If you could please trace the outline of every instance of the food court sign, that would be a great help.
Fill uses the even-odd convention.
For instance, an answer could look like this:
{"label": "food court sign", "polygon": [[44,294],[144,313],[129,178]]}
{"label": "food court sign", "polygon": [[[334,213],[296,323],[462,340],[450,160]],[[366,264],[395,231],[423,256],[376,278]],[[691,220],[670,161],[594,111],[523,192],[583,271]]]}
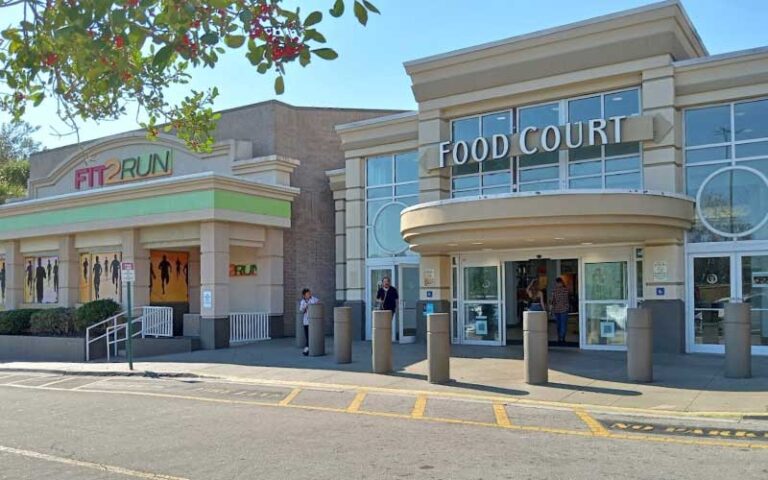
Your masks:
{"label": "food court sign", "polygon": [[74,184],[75,189],[79,190],[85,187],[91,188],[124,183],[158,177],[171,175],[173,171],[173,150],[167,149],[120,159],[111,157],[102,164],[75,169]]}
{"label": "food court sign", "polygon": [[652,139],[654,131],[653,118],[647,116],[639,117],[616,116],[605,119],[595,119],[579,122],[573,122],[562,125],[549,125],[542,128],[531,126],[524,128],[518,133],[509,135],[497,134],[487,137],[478,137],[470,141],[443,142],[439,144],[439,168],[454,165],[463,165],[470,161],[479,162],[517,156],[599,145],[648,140]]}

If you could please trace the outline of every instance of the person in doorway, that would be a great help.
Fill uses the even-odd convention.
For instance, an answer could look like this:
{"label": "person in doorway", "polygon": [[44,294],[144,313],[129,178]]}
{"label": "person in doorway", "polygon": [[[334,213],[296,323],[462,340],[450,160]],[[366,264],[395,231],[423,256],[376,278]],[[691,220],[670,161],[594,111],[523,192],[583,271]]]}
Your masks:
{"label": "person in doorway", "polygon": [[[391,285],[391,281],[390,277],[386,276],[382,278],[382,283],[377,293],[376,298],[379,310],[388,310],[392,312],[392,318],[395,323],[399,295],[397,289]],[[395,333],[395,339],[399,339],[399,332],[397,328],[394,328],[394,324],[393,322],[393,330]]]}
{"label": "person in doorway", "polygon": [[95,261],[93,267],[93,284],[94,290],[95,300],[100,300],[100,287],[102,271],[102,266],[98,256],[96,256]]}
{"label": "person in doorway", "polygon": [[42,260],[39,256],[37,259],[37,267],[35,273],[35,278],[37,299],[37,303],[43,303],[44,297],[44,284],[46,277],[46,269],[42,265]]}
{"label": "person in doorway", "polygon": [[567,326],[570,301],[570,295],[569,291],[561,277],[558,277],[552,294],[552,299],[551,310],[555,317],[557,323],[558,341],[560,343],[565,343],[567,332]]}
{"label": "person in doorway", "polygon": [[301,313],[303,314],[303,326],[305,337],[305,345],[303,351],[304,356],[309,356],[309,307],[310,305],[319,303],[319,299],[313,296],[311,290],[305,287],[302,291],[302,297],[299,308]]}
{"label": "person in doorway", "polygon": [[529,297],[529,311],[545,311],[545,305],[546,305],[543,291],[539,286],[538,278],[534,278],[529,284],[526,290]]}

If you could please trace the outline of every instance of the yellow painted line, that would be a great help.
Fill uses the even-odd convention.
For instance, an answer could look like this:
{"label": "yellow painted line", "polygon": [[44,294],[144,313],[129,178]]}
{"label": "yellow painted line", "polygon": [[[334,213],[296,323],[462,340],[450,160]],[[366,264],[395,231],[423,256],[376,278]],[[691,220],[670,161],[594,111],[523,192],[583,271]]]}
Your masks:
{"label": "yellow painted line", "polygon": [[[750,443],[743,441],[718,441],[661,437],[639,434],[618,434],[596,435],[592,431],[560,429],[545,427],[511,425],[507,430],[523,431],[574,436],[588,437],[599,436],[606,440],[620,440],[643,441],[704,446],[714,446],[732,448],[768,449],[768,443]],[[260,402],[245,400],[234,400],[200,397],[184,395],[117,390],[77,390],[49,387],[42,390],[76,393],[84,393],[130,395],[170,399],[178,399],[213,403],[298,409],[336,413],[351,413],[344,409],[307,405]],[[435,417],[415,417],[411,415],[360,410],[351,414],[409,420],[426,421],[430,422],[484,427],[501,428],[497,423],[481,422]],[[19,385],[11,385],[11,387],[29,389],[38,387]],[[295,392],[302,389],[295,389],[291,394]],[[164,477],[148,477],[152,478],[166,478]]]}
{"label": "yellow painted line", "polygon": [[367,393],[364,391],[359,391],[356,395],[346,410],[349,413],[355,413],[359,411],[366,397]]}
{"label": "yellow painted line", "polygon": [[427,395],[417,395],[414,406],[411,413],[411,418],[423,418],[426,407],[427,401]]}
{"label": "yellow painted line", "polygon": [[507,413],[505,405],[501,403],[494,403],[493,408],[497,424],[502,427],[508,428],[512,426]]}
{"label": "yellow painted line", "polygon": [[611,435],[609,431],[598,421],[588,414],[585,410],[581,409],[575,409],[574,412],[588,427],[593,435],[606,437]]}
{"label": "yellow painted line", "polygon": [[302,389],[298,388],[294,388],[284,399],[279,402],[279,405],[283,406],[287,406],[298,396]]}
{"label": "yellow painted line", "polygon": [[14,448],[0,445],[0,453],[4,453],[40,460],[96,470],[138,478],[156,480],[189,480],[185,478],[160,474],[138,471],[116,466],[55,456],[39,452]]}
{"label": "yellow painted line", "polygon": [[[478,400],[490,402],[503,402],[509,404],[515,404],[561,408],[570,410],[579,409],[591,411],[633,413],[652,416],[716,418],[727,418],[740,419],[746,416],[761,418],[768,418],[768,413],[764,412],[702,411],[701,412],[638,408],[634,407],[624,407],[527,399],[513,396],[499,395],[488,395],[452,392],[392,388],[350,384],[332,384],[313,382],[287,381],[243,378],[239,377],[226,377],[229,381],[246,384],[255,384],[273,386],[334,389],[347,391],[364,389],[370,392],[397,395],[426,395],[431,397],[465,399]],[[222,379],[210,378],[210,381]]]}

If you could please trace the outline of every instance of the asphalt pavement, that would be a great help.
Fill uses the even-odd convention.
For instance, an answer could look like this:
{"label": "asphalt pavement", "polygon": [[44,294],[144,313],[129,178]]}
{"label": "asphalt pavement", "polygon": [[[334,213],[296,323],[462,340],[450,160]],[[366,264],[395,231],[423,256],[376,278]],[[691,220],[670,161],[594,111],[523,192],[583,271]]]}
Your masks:
{"label": "asphalt pavement", "polygon": [[400,392],[372,389],[297,387],[276,384],[183,378],[104,377],[0,372],[0,479],[100,479],[137,478],[160,479],[388,479],[392,478],[461,479],[531,478],[565,479],[598,478],[623,479],[689,478],[698,480],[711,478],[768,479],[768,420],[745,418],[721,419],[633,414],[626,412],[550,407],[435,392]]}

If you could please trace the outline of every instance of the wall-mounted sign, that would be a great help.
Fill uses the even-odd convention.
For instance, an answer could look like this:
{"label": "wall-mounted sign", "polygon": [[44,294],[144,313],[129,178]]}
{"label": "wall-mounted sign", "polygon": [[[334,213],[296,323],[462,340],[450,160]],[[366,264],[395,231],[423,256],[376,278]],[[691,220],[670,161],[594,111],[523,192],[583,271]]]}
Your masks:
{"label": "wall-mounted sign", "polygon": [[74,187],[79,190],[86,186],[90,188],[129,182],[151,178],[171,175],[173,171],[173,151],[169,149],[163,151],[141,154],[134,157],[129,157],[121,159],[113,158],[106,160],[103,164],[85,167],[75,170]]}
{"label": "wall-mounted sign", "polygon": [[[541,152],[552,152],[565,148],[571,149],[582,147],[618,143],[622,143],[622,125],[627,118],[626,116],[617,116],[606,119],[594,119],[582,122],[567,123],[563,126],[551,125],[541,128],[529,126],[521,130],[519,134],[504,135],[498,134],[489,137],[478,137],[471,141],[444,142],[440,143],[440,168],[452,165],[463,165],[469,161],[480,162],[520,155],[529,155]],[[446,164],[446,157],[450,157],[451,162]]]}
{"label": "wall-mounted sign", "polygon": [[659,296],[664,296],[665,294],[665,288],[663,287],[657,287],[656,290],[656,295]]}
{"label": "wall-mounted sign", "polygon": [[249,264],[245,265],[237,264],[230,264],[229,269],[229,276],[232,277],[253,276],[257,275],[257,264]]}
{"label": "wall-mounted sign", "polygon": [[657,261],[653,263],[653,280],[658,282],[659,281],[664,281],[668,280],[668,263],[665,261]]}
{"label": "wall-mounted sign", "polygon": [[614,322],[610,321],[601,321],[600,324],[600,331],[601,337],[606,338],[615,338],[615,326]]}
{"label": "wall-mounted sign", "polygon": [[428,287],[429,286],[433,286],[435,281],[435,270],[433,269],[426,269],[424,270],[423,281],[423,285]]}
{"label": "wall-mounted sign", "polygon": [[212,308],[212,297],[213,295],[211,290],[203,290],[202,293],[202,307],[205,308]]}
{"label": "wall-mounted sign", "polygon": [[[475,333],[478,335],[487,335],[488,333],[488,323],[487,319],[483,319],[481,320],[476,320],[475,323]],[[476,317],[479,318],[481,317]]]}

